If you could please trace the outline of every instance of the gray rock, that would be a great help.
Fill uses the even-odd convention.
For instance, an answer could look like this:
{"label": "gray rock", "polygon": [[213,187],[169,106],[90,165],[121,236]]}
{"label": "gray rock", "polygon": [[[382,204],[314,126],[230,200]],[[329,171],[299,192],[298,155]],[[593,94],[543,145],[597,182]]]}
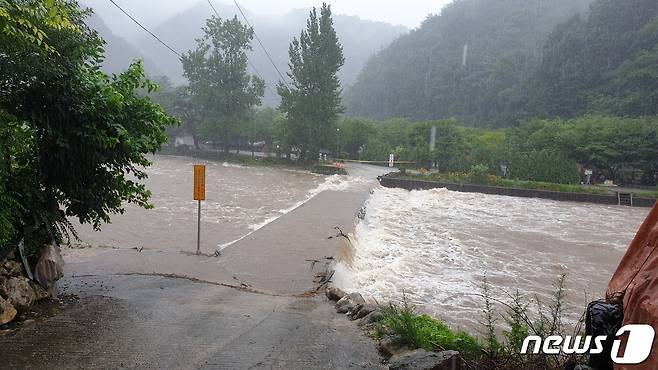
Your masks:
{"label": "gray rock", "polygon": [[595,370],[591,367],[586,365],[576,365],[574,368],[574,370]]}
{"label": "gray rock", "polygon": [[35,293],[30,285],[30,281],[26,278],[22,277],[13,277],[4,282],[3,289],[9,302],[19,311],[24,311],[30,308],[36,299]]}
{"label": "gray rock", "polygon": [[369,325],[374,323],[382,319],[384,315],[380,310],[375,310],[364,317],[359,321],[358,325],[361,326]]}
{"label": "gray rock", "polygon": [[0,275],[8,277],[18,277],[23,275],[23,270],[21,265],[19,262],[12,260],[5,260],[0,269]]}
{"label": "gray rock", "polygon": [[330,286],[326,291],[326,295],[329,300],[332,301],[336,302],[343,298],[346,294],[345,292],[340,289],[333,286]]}
{"label": "gray rock", "polygon": [[459,352],[454,351],[432,352],[428,352],[422,349],[415,350],[394,355],[389,361],[389,370],[458,370],[462,368],[462,364],[459,356]]}
{"label": "gray rock", "polygon": [[52,297],[50,291],[45,289],[40,285],[37,283],[30,281],[30,285],[32,288],[35,294],[35,301],[38,301]]}
{"label": "gray rock", "polygon": [[378,344],[378,348],[381,353],[386,357],[390,357],[397,354],[402,353],[408,352],[412,350],[412,348],[406,345],[401,343],[401,339],[396,336],[387,336],[382,338]]}
{"label": "gray rock", "polygon": [[362,318],[377,310],[379,306],[372,304],[363,304],[365,305],[360,305],[357,310],[356,310],[350,314],[350,318],[353,320],[361,319]]}
{"label": "gray rock", "polygon": [[17,313],[17,310],[7,301],[1,297],[0,298],[0,325],[2,325],[11,322],[15,317]]}
{"label": "gray rock", "polygon": [[335,307],[338,313],[346,313],[355,309],[359,305],[365,304],[365,300],[363,298],[360,293],[352,293],[347,295],[342,298],[336,303]]}
{"label": "gray rock", "polygon": [[352,321],[353,319],[352,317],[357,314],[364,305],[365,304],[358,304],[356,305],[349,308],[349,309],[346,313],[346,314]]}

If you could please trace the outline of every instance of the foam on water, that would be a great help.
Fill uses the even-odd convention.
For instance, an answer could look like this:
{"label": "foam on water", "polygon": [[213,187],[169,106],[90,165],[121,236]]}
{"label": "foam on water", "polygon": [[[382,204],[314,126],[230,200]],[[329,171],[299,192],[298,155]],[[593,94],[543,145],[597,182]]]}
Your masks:
{"label": "foam on water", "polygon": [[506,299],[506,293],[518,289],[529,298],[546,299],[552,290],[551,285],[562,272],[567,273],[568,301],[568,320],[577,320],[588,299],[585,295],[600,297],[626,248],[647,213],[646,209],[606,206],[470,193],[459,193],[442,189],[410,191],[377,187],[366,204],[366,217],[356,225],[353,237],[353,250],[336,266],[335,283],[347,291],[360,291],[381,301],[399,300],[405,292],[409,299],[423,310],[471,331],[478,331],[481,309],[480,286],[485,274],[497,298]]}

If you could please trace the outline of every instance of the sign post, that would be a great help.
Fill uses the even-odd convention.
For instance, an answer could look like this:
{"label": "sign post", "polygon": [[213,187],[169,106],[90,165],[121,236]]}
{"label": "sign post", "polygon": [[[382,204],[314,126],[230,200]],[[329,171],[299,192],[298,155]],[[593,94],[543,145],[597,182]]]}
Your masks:
{"label": "sign post", "polygon": [[194,200],[198,200],[198,212],[197,239],[197,249],[196,254],[199,255],[200,253],[200,230],[201,208],[201,201],[205,199],[205,165],[194,165]]}
{"label": "sign post", "polygon": [[394,154],[390,154],[389,157],[389,164],[388,164],[390,168],[394,167],[395,159],[395,158]]}

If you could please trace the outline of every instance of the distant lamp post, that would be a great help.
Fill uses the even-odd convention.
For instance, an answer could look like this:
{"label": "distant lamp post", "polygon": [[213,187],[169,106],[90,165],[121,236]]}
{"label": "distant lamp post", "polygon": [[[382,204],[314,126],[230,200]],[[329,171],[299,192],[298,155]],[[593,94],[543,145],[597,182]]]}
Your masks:
{"label": "distant lamp post", "polygon": [[337,137],[336,150],[336,154],[335,159],[338,160],[339,156],[339,142],[340,128],[337,128]]}

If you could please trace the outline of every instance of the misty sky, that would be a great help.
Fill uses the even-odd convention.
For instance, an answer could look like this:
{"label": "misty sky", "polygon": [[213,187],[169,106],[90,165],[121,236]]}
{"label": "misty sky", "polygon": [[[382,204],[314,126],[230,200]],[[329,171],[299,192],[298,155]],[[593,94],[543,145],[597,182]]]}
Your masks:
{"label": "misty sky", "polygon": [[[382,21],[394,24],[401,24],[411,28],[417,27],[425,18],[429,14],[435,14],[440,12],[441,8],[452,0],[328,0],[324,0],[332,5],[333,11],[337,14],[356,15],[364,19]],[[115,0],[118,4],[131,13],[148,27],[155,27],[163,20],[175,15],[175,14],[206,0]],[[305,8],[322,5],[323,0],[238,0],[238,3],[252,14],[278,16],[297,8]],[[119,34],[133,33],[134,28],[129,25],[124,16],[115,9],[108,0],[82,0],[82,3],[96,9],[104,18],[112,17],[111,23],[125,25],[112,30]],[[220,3],[231,4],[231,0],[211,0]]]}

